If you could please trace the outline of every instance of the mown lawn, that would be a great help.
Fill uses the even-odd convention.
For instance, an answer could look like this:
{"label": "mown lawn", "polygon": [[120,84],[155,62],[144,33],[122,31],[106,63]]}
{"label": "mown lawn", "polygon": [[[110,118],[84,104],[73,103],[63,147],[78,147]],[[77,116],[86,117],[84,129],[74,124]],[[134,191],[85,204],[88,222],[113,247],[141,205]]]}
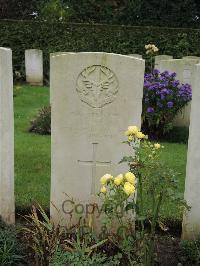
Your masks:
{"label": "mown lawn", "polygon": [[[17,95],[14,99],[15,105],[15,177],[16,189],[15,193],[16,197],[16,206],[18,210],[22,208],[29,208],[33,202],[38,202],[45,208],[49,208],[50,182],[50,136],[42,136],[27,132],[30,125],[30,120],[32,120],[37,113],[38,109],[45,105],[48,105],[49,101],[49,89],[46,87],[21,86],[18,90]],[[165,147],[163,151],[162,157],[165,162],[178,173],[180,182],[179,188],[182,193],[184,189],[185,170],[187,146],[183,144],[179,144],[163,143]],[[175,205],[166,202],[163,215],[168,218],[181,218],[181,213]]]}
{"label": "mown lawn", "polygon": [[46,87],[41,87],[22,86],[18,89],[17,95],[14,99],[15,107],[15,176],[16,189],[15,193],[16,199],[16,208],[25,208],[30,206],[35,200],[47,208],[49,204],[50,182],[50,136],[42,136],[27,132],[30,125],[30,120],[32,120],[37,113],[39,108],[49,103],[49,89]]}

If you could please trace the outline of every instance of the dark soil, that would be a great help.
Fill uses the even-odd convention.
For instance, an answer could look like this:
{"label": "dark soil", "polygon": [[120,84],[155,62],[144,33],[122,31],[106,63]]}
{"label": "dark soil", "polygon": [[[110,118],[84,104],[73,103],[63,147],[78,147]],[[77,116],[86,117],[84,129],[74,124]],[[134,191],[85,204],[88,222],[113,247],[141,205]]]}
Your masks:
{"label": "dark soil", "polygon": [[181,251],[179,243],[180,243],[180,238],[176,238],[169,236],[158,236],[158,238],[156,244],[156,249],[157,259],[158,265],[167,266],[177,266],[181,261]]}

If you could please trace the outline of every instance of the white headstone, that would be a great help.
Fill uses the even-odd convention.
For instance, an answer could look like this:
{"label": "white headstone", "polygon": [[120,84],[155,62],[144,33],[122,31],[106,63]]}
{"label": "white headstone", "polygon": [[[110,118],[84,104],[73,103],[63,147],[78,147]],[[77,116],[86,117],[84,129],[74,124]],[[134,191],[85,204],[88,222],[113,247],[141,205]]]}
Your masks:
{"label": "white headstone", "polygon": [[30,49],[25,51],[25,63],[26,79],[27,83],[31,84],[32,85],[36,85],[40,86],[43,85],[43,53],[41,50],[35,49]]}
{"label": "white headstone", "polygon": [[173,59],[173,56],[167,55],[159,55],[155,56],[155,68],[157,68],[160,61],[164,60],[167,61],[165,60],[169,60]]}
{"label": "white headstone", "polygon": [[13,83],[12,60],[12,50],[5,48],[0,48],[0,215],[4,222],[9,223],[9,224],[14,223],[15,219],[14,194],[14,128],[13,105]]}
{"label": "white headstone", "polygon": [[142,59],[142,55],[138,54],[129,54],[129,56],[133,56],[133,57]]}
{"label": "white headstone", "polygon": [[185,193],[184,197],[188,205],[191,209],[185,212],[183,223],[183,230],[182,235],[183,239],[193,239],[197,237],[200,233],[200,140],[199,142],[200,134],[200,104],[199,106],[200,98],[200,63],[194,67],[196,68],[194,77],[193,96],[191,107],[191,117],[189,133],[188,151],[187,160],[187,165],[185,187]]}
{"label": "white headstone", "polygon": [[[86,204],[96,202],[96,194],[99,190],[99,178],[106,173],[110,173],[115,175],[128,170],[126,164],[117,164],[124,155],[130,153],[129,147],[121,142],[124,140],[124,130],[129,125],[138,125],[140,128],[141,119],[143,88],[143,83],[145,64],[144,60],[128,56],[115,54],[103,53],[68,53],[66,54],[56,55],[51,58],[51,68],[50,73],[51,77],[52,107],[52,165],[51,188],[51,215],[54,221],[58,223],[58,214],[57,210],[61,211],[61,216],[65,218],[65,224],[69,219],[70,215],[66,213],[66,209],[70,210],[73,208],[72,203],[66,203],[66,200],[72,199],[76,202],[82,203],[85,209]],[[74,209],[72,215],[76,215]]]}
{"label": "white headstone", "polygon": [[[50,67],[51,65],[51,61],[53,57],[54,56],[66,54],[70,53],[68,52],[56,52],[54,53],[50,53]],[[51,89],[53,88],[50,86],[50,105],[52,102],[52,98],[51,100],[52,94]],[[52,76],[50,74],[50,83],[51,85],[51,80]]]}
{"label": "white headstone", "polygon": [[195,59],[200,60],[200,57],[196,56],[185,56],[182,58],[187,60],[188,59]]}
{"label": "white headstone", "polygon": [[[157,68],[161,71],[163,71],[167,70],[171,72],[176,72],[177,74],[177,79],[182,83],[187,83],[193,86],[193,80],[192,76],[194,72],[195,66],[196,64],[200,62],[200,59],[188,58],[186,59],[182,59],[166,60],[160,61]],[[174,122],[173,122],[175,126],[184,126],[189,127],[190,121],[190,116],[191,104],[189,103],[184,109],[184,110],[175,117]]]}

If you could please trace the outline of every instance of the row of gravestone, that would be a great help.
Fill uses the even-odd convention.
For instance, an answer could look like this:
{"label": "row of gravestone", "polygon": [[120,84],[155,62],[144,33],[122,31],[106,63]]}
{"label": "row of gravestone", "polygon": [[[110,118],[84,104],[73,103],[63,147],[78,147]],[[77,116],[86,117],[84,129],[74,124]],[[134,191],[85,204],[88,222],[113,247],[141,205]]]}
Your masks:
{"label": "row of gravestone", "polygon": [[[173,59],[173,57],[168,55],[159,55],[155,57],[155,67],[161,71],[167,70],[172,71],[177,73],[177,78],[183,83],[187,83],[192,85],[192,73],[194,73],[194,65],[200,62],[200,57],[192,56],[187,56],[180,59]],[[43,85],[43,54],[41,50],[34,49],[30,49],[25,51],[25,60],[26,80],[29,84],[34,85]],[[191,106],[192,105],[188,104],[181,113],[176,116],[174,120],[174,126],[182,126],[189,127],[190,121],[190,114]],[[137,58],[142,58],[142,56],[138,54],[131,54],[130,56]]]}
{"label": "row of gravestone", "polygon": [[[50,211],[53,222],[65,224],[77,222],[77,211],[80,215],[80,207],[84,214],[89,207],[99,204],[95,194],[99,191],[99,177],[108,172],[115,175],[129,170],[122,164],[118,164],[122,157],[130,152],[128,147],[122,144],[124,137],[124,131],[128,125],[141,125],[142,98],[143,92],[143,81],[145,66],[144,60],[134,57],[115,54],[90,52],[92,53],[56,53],[51,55],[50,74],[52,113],[51,197]],[[12,53],[10,49],[0,48],[0,216],[8,223],[15,223],[14,177],[14,137],[13,102]],[[199,104],[200,96],[200,65],[196,65],[193,78],[193,95],[187,168],[185,198],[191,209],[185,213],[183,225],[183,238],[191,238],[200,232],[200,206],[199,202],[200,178],[200,145],[199,138],[200,122],[199,118],[200,112]]]}

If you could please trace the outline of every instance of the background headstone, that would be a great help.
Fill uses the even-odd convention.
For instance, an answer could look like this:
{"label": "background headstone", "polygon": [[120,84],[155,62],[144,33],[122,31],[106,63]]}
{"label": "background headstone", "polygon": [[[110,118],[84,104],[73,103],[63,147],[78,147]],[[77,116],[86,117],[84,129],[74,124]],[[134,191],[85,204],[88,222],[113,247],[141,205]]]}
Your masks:
{"label": "background headstone", "polygon": [[183,59],[195,59],[200,60],[200,57],[196,56],[184,56]]}
{"label": "background headstone", "polygon": [[[196,64],[200,62],[200,57],[199,59],[189,58],[182,59],[164,60],[160,61],[157,67],[157,69],[158,69],[163,72],[163,71],[167,70],[171,72],[176,72],[177,74],[177,79],[182,83],[187,83],[193,86],[193,78],[192,78]],[[176,126],[184,126],[189,127],[190,121],[190,117],[191,103],[189,103],[182,111],[182,112],[177,115],[172,123]]]}
{"label": "background headstone", "polygon": [[157,70],[159,62],[163,60],[169,60],[173,59],[173,56],[167,55],[159,55],[155,56],[155,67]]}
{"label": "background headstone", "polygon": [[142,55],[138,54],[129,54],[129,56],[133,56],[133,57],[142,59]]}
{"label": "background headstone", "polygon": [[183,230],[182,235],[183,239],[193,239],[197,237],[200,233],[200,140],[199,142],[200,136],[200,104],[199,106],[200,100],[200,63],[194,67],[196,68],[194,77],[193,96],[191,107],[191,117],[189,133],[188,151],[187,160],[187,165],[185,187],[185,192],[184,197],[187,203],[191,208],[189,211],[186,211],[183,220]]}
{"label": "background headstone", "polygon": [[14,186],[14,129],[13,106],[13,83],[12,60],[12,50],[5,48],[0,48],[0,215],[3,220],[7,223],[14,223],[15,219]]}
{"label": "background headstone", "polygon": [[51,66],[52,118],[52,166],[51,189],[51,216],[55,222],[59,222],[58,209],[65,222],[69,221],[70,214],[66,214],[66,209],[71,210],[73,204],[65,204],[65,201],[71,199],[76,202],[81,202],[85,208],[86,203],[93,203],[97,201],[95,195],[99,190],[99,178],[106,173],[110,173],[116,175],[128,170],[127,165],[118,163],[124,155],[130,153],[129,147],[121,142],[125,139],[124,132],[128,125],[138,125],[140,128],[141,120],[143,88],[143,83],[145,64],[144,60],[122,55],[103,53],[69,53],[52,56],[51,61]]}
{"label": "background headstone", "polygon": [[30,49],[25,51],[25,63],[26,79],[27,83],[31,84],[32,85],[36,85],[40,86],[43,85],[43,54],[42,50],[34,49]]}

